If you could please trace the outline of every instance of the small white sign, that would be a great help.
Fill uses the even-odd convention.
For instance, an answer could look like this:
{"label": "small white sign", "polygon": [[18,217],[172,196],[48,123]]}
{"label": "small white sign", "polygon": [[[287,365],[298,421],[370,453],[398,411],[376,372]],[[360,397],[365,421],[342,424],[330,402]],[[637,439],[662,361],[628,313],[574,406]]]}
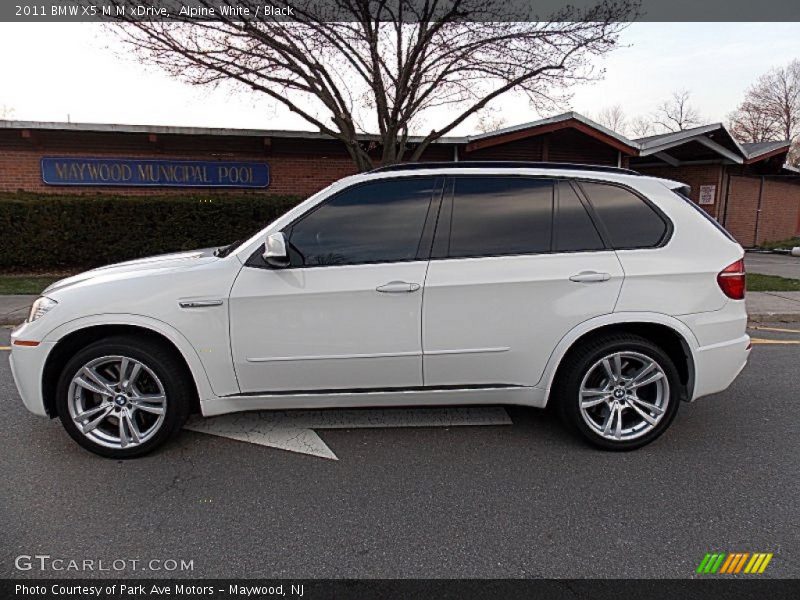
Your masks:
{"label": "small white sign", "polygon": [[702,185],[699,189],[699,205],[712,205],[715,203],[715,199],[716,185]]}

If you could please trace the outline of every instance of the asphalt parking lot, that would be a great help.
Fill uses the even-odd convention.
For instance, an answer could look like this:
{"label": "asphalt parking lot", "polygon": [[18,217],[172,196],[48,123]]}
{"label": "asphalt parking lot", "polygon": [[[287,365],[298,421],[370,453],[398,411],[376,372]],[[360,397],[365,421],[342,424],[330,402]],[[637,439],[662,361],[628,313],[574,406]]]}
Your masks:
{"label": "asphalt parking lot", "polygon": [[[757,343],[746,371],[727,392],[682,407],[671,429],[654,444],[633,453],[605,453],[594,450],[568,435],[546,411],[507,408],[512,426],[325,429],[317,432],[338,457],[337,461],[189,431],[154,455],[131,461],[111,461],[91,455],[72,442],[58,423],[29,415],[17,397],[4,350],[0,351],[0,468],[3,480],[0,550],[4,577],[135,576],[344,578],[691,577],[706,552],[772,552],[775,557],[762,577],[800,577],[800,443],[800,387],[797,376],[800,353],[800,343],[800,323],[750,331],[756,339],[782,343]],[[127,568],[117,572],[21,571],[14,568],[16,556],[37,554],[76,560],[192,560],[192,571],[172,572]],[[8,329],[0,329],[0,347],[8,345]]]}

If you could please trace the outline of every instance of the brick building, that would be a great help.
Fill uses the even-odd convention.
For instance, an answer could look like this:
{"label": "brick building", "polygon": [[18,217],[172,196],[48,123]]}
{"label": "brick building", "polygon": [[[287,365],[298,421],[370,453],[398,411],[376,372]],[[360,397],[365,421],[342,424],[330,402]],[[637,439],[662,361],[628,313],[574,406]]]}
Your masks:
{"label": "brick building", "polygon": [[[77,193],[152,194],[200,192],[207,194],[247,193],[308,195],[356,170],[341,144],[322,134],[312,132],[36,122],[0,121],[0,192]],[[422,159],[441,161],[476,160],[522,160],[584,163],[626,167],[688,183],[692,198],[723,224],[746,246],[791,237],[800,232],[800,172],[784,166],[790,143],[738,144],[721,123],[632,141],[574,112],[565,114],[475,136],[445,137],[430,146]],[[364,141],[377,143],[375,136],[364,136]],[[411,147],[420,140],[411,138]]]}

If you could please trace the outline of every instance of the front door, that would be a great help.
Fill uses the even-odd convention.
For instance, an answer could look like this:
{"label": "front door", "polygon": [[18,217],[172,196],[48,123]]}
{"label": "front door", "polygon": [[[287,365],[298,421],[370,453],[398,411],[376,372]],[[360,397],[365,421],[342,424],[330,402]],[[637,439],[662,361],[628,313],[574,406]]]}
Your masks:
{"label": "front door", "polygon": [[281,391],[375,389],[422,386],[421,325],[422,296],[430,244],[422,243],[435,186],[433,177],[376,180],[351,187],[326,200],[285,229],[292,266],[284,269],[270,269],[256,259],[243,268],[234,285],[230,297],[231,337],[233,360],[242,393]]}

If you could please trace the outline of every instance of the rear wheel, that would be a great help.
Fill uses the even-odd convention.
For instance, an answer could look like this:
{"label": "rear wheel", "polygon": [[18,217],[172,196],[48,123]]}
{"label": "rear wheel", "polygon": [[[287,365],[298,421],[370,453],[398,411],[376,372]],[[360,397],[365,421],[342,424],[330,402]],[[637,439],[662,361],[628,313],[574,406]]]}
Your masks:
{"label": "rear wheel", "polygon": [[601,448],[613,450],[632,450],[652,442],[669,427],[678,410],[680,381],[676,367],[668,355],[647,339],[633,335],[615,335],[598,339],[571,353],[560,370],[559,380],[556,386],[556,400],[563,420],[589,442]]}
{"label": "rear wheel", "polygon": [[114,458],[128,458],[146,454],[162,444],[180,429],[188,417],[192,387],[185,374],[185,368],[173,352],[156,342],[144,338],[115,337],[97,341],[78,352],[66,365],[59,379],[57,390],[56,406],[60,420],[71,437],[86,449],[103,456]]}

